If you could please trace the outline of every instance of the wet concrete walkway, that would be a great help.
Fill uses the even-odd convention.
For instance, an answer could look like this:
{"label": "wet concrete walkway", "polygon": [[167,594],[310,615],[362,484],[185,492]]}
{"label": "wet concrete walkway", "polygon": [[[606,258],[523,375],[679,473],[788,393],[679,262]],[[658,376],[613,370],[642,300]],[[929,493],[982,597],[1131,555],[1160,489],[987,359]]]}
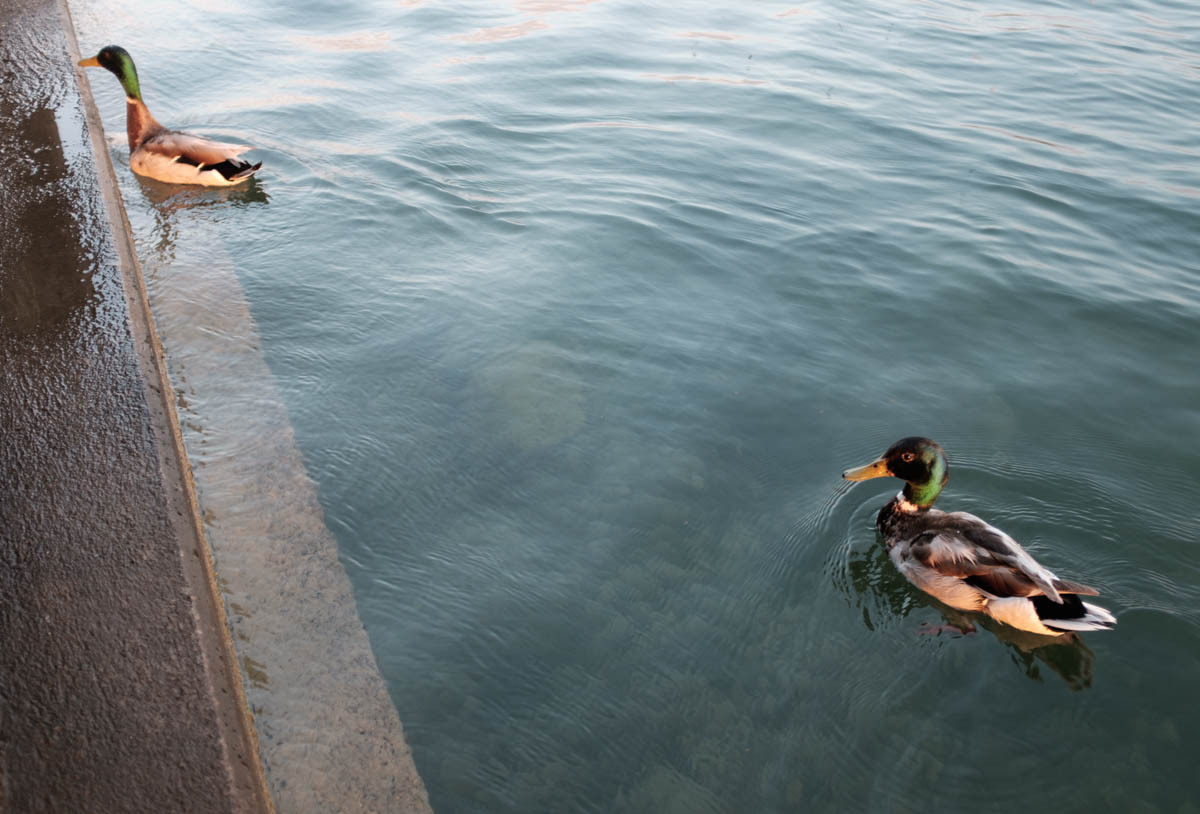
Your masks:
{"label": "wet concrete walkway", "polygon": [[99,138],[98,122],[90,129],[73,71],[77,54],[65,10],[55,0],[0,0],[0,812],[254,812],[271,810],[243,705],[180,457],[144,298],[113,186],[97,168],[91,138]]}

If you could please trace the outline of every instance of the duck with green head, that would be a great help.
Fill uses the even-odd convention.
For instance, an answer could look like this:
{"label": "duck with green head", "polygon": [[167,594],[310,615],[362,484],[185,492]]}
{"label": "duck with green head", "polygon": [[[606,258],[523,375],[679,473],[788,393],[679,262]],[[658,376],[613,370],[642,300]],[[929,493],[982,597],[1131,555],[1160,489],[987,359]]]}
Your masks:
{"label": "duck with green head", "polygon": [[1015,628],[1049,636],[1062,636],[1077,631],[1111,629],[1117,621],[1106,609],[1082,601],[1079,597],[1099,595],[1096,589],[1060,578],[1039,563],[1012,538],[970,513],[935,510],[933,505],[948,480],[948,463],[940,445],[924,437],[908,437],[894,443],[878,460],[843,473],[844,479],[859,481],[882,477],[896,477],[906,482],[904,488],[880,510],[876,523],[896,567],[913,584],[952,608],[982,613]]}
{"label": "duck with green head", "polygon": [[127,130],[130,152],[130,167],[140,175],[169,183],[229,186],[247,181],[261,166],[261,162],[253,164],[237,156],[251,148],[247,146],[216,142],[197,136],[167,129],[154,118],[142,99],[137,72],[130,54],[120,46],[110,45],[101,49],[97,55],[80,61],[79,66],[105,68],[118,77],[125,92],[127,105]]}

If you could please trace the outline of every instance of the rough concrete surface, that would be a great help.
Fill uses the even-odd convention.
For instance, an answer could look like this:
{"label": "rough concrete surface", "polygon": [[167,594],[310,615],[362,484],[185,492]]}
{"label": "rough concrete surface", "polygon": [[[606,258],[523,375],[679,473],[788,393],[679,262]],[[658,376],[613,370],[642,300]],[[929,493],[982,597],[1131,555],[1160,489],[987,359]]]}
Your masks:
{"label": "rough concrete surface", "polygon": [[229,656],[220,608],[216,605],[170,411],[163,401],[153,335],[115,192],[95,163],[86,111],[73,74],[76,49],[64,9],[54,0],[0,0],[0,812],[248,812],[271,810]]}

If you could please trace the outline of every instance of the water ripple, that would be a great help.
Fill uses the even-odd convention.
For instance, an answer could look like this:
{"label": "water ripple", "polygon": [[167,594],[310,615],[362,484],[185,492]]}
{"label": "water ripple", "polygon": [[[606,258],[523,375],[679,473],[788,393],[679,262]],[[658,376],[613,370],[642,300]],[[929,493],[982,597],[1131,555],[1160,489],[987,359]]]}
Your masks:
{"label": "water ripple", "polygon": [[[1198,642],[1194,436],[1200,425],[1191,350],[1200,320],[1194,128],[1188,116],[1197,64],[1187,5],[988,7],[972,0],[856,6],[642,4],[561,0],[263,6],[148,16],[123,8],[93,21],[98,31],[119,20],[162,120],[258,145],[265,167],[247,197],[126,196],[155,286],[180,285],[205,268],[173,269],[177,246],[221,245],[247,292],[278,384],[435,809],[471,811],[1003,809],[1058,787],[1046,764],[1075,766],[1079,807],[1186,806],[1184,734],[1200,725],[1188,710]],[[952,462],[943,508],[971,511],[1007,530],[1059,573],[1096,585],[1121,620],[1116,632],[1049,647],[986,626],[979,636],[918,635],[948,613],[897,574],[872,524],[899,483],[847,484],[839,474],[914,432],[941,440]],[[247,383],[199,394],[179,371],[200,465],[257,457],[265,440],[238,449],[205,425],[205,409],[235,402]],[[121,115],[120,87],[95,82],[102,109]],[[995,698],[1015,728],[994,732]]]}

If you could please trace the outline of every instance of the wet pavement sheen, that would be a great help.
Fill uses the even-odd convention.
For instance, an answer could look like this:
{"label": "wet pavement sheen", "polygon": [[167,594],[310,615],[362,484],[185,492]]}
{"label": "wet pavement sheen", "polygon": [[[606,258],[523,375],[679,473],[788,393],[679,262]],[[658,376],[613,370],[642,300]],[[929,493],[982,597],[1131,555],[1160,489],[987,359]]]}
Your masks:
{"label": "wet pavement sheen", "polygon": [[176,460],[163,455],[162,405],[153,406],[139,354],[139,329],[132,331],[121,267],[91,151],[63,12],[55,2],[0,0],[0,340],[0,730],[0,811],[265,811],[253,758],[239,732],[237,703],[224,676],[227,669],[196,574],[203,574],[201,552],[188,532],[187,501]]}

